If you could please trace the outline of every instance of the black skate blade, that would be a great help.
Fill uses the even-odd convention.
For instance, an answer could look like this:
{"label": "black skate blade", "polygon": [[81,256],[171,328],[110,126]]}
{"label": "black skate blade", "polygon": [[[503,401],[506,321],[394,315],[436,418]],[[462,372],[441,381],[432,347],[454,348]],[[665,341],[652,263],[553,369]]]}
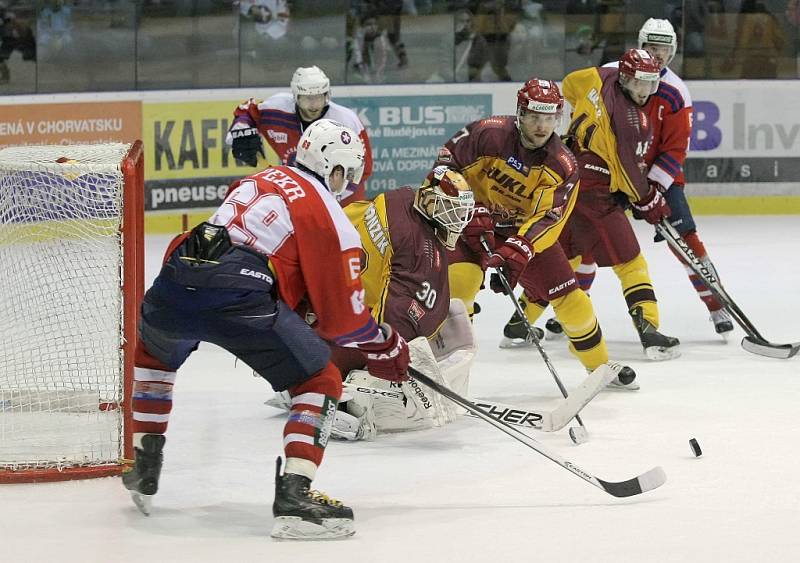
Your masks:
{"label": "black skate blade", "polygon": [[759,355],[779,359],[788,359],[796,355],[800,349],[800,342],[788,344],[775,344],[749,336],[745,336],[740,345],[747,351]]}
{"label": "black skate blade", "polygon": [[131,498],[136,506],[143,515],[149,516],[151,512],[152,504],[152,495],[144,495],[136,491],[130,491]]}
{"label": "black skate blade", "polygon": [[291,516],[277,516],[270,535],[274,539],[280,541],[292,540],[309,541],[325,541],[346,539],[355,534],[355,530],[353,520],[344,518],[325,518],[318,523]]}
{"label": "black skate blade", "polygon": [[499,344],[499,348],[504,349],[519,349],[530,348],[534,347],[533,341],[529,339],[511,338],[507,337],[503,337]]}

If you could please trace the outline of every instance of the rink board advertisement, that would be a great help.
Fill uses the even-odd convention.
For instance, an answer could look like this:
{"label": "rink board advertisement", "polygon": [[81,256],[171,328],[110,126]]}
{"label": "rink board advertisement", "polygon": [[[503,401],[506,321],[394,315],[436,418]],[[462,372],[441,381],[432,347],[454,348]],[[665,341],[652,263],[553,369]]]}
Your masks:
{"label": "rink board advertisement", "polygon": [[367,130],[373,154],[373,173],[367,184],[368,197],[405,185],[418,186],[430,170],[440,147],[463,126],[470,122],[492,115],[492,96],[488,94],[469,95],[385,96],[355,97],[337,97],[336,102],[355,110]]}
{"label": "rink board advertisement", "polygon": [[723,189],[727,195],[800,195],[800,190],[796,183],[800,175],[800,113],[796,112],[797,82],[771,81],[765,89],[765,82],[724,82],[704,81],[689,83],[694,109],[693,131],[686,171],[688,184],[730,184]]}
{"label": "rink board advertisement", "polygon": [[[220,203],[230,181],[257,170],[237,164],[225,142],[225,136],[238,101],[171,103],[145,103],[143,111],[143,131],[146,153],[146,210],[162,210],[216,206]],[[428,172],[440,146],[465,123],[490,115],[492,105],[491,94],[447,96],[441,95],[417,96],[337,97],[337,102],[356,111],[368,131],[374,160],[373,173],[368,182],[367,188],[369,197],[406,184],[418,185]],[[264,141],[267,158],[260,160],[260,168],[277,162],[277,158]]]}
{"label": "rink board advertisement", "polygon": [[141,102],[136,101],[118,102],[63,103],[0,105],[0,148],[8,146],[51,144],[55,145],[109,142],[132,142],[142,137],[142,125]]}
{"label": "rink board advertisement", "polygon": [[[236,105],[255,92],[243,89],[230,91],[132,92],[128,93],[15,96],[0,98],[0,146],[144,140],[146,155],[146,210],[151,211],[206,210],[217,206],[231,181],[278,161],[265,141],[266,158],[260,159],[258,169],[236,164],[224,140]],[[696,213],[800,213],[800,116],[795,106],[797,81],[697,81],[688,83],[695,110],[691,148],[686,166],[687,188]],[[516,85],[505,84],[459,84],[458,94],[452,96],[447,85],[402,85],[363,87],[337,86],[335,100],[355,110],[368,129],[375,167],[367,186],[369,196],[406,184],[419,185],[441,145],[465,124],[489,115],[514,113]],[[269,90],[257,93],[266,96],[274,92]]]}
{"label": "rink board advertisement", "polygon": [[264,142],[267,158],[261,160],[259,169],[237,164],[225,142],[225,138],[238,100],[223,101],[167,103],[145,103],[143,109],[143,137],[145,149],[146,211],[216,207],[220,204],[231,181],[242,177],[268,165],[277,163],[277,158]]}

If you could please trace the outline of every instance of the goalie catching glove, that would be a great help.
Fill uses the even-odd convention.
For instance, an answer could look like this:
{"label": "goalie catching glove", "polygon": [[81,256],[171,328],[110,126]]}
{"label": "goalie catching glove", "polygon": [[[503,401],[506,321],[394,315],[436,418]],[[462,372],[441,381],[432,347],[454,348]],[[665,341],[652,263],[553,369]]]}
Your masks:
{"label": "goalie catching glove", "polygon": [[366,355],[366,366],[369,373],[374,377],[390,381],[401,382],[408,380],[407,370],[410,363],[410,355],[407,341],[387,324],[383,323],[380,327],[385,339],[383,342],[376,342],[362,343],[358,347]]}
{"label": "goalie catching glove", "polygon": [[257,128],[253,127],[246,127],[248,128],[235,129],[231,131],[232,141],[232,153],[235,159],[243,162],[249,166],[254,167],[258,165],[258,154],[260,153],[262,158],[266,156],[263,149],[261,136]]}
{"label": "goalie catching glove", "polygon": [[[494,253],[489,257],[488,266],[494,268],[501,269],[506,278],[511,289],[513,290],[517,283],[521,275],[534,255],[534,251],[529,241],[523,237],[517,236],[512,236],[507,239],[503,245],[496,249]],[[490,288],[497,293],[505,293],[505,289],[494,274],[490,279]]]}
{"label": "goalie catching glove", "polygon": [[665,218],[670,216],[672,212],[666,200],[661,193],[660,185],[651,182],[649,194],[637,202],[632,203],[633,216],[637,219],[642,219],[652,225],[659,224]]}

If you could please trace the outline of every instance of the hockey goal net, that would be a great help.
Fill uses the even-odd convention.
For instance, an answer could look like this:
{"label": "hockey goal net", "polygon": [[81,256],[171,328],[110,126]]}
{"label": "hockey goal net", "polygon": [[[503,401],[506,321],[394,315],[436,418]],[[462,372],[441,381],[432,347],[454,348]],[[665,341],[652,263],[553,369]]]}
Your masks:
{"label": "hockey goal net", "polygon": [[131,458],[128,417],[138,307],[143,291],[143,166],[141,141],[131,144],[115,143],[84,145],[10,147],[0,150],[0,482],[52,481],[120,474],[122,459]]}

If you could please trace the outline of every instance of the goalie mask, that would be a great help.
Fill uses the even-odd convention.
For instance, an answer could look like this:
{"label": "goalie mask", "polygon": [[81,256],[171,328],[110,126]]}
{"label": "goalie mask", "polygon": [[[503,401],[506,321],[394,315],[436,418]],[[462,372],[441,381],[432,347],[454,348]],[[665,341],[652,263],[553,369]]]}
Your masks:
{"label": "goalie mask", "polygon": [[294,73],[290,84],[296,105],[301,118],[306,121],[314,121],[322,116],[330,101],[330,81],[324,72],[316,66],[309,67],[298,67]]}
{"label": "goalie mask", "polygon": [[437,237],[447,249],[453,250],[462,231],[472,218],[475,203],[474,196],[465,179],[460,173],[445,166],[437,166],[428,175],[416,194],[414,204],[415,209],[425,217],[434,227]]}
{"label": "goalie mask", "polygon": [[[320,119],[309,126],[298,141],[295,163],[302,166],[319,176],[331,192],[337,194],[344,190],[348,182],[358,184],[361,180],[364,168],[365,152],[363,141],[351,130],[338,122],[327,119]],[[330,183],[330,176],[336,167],[341,167],[344,171],[345,181],[339,189],[334,190]]]}
{"label": "goalie mask", "polygon": [[665,19],[661,19],[649,18],[643,25],[638,34],[638,42],[639,48],[647,51],[658,61],[662,68],[667,67],[675,55],[677,48],[677,36],[671,23]]}
{"label": "goalie mask", "polygon": [[623,90],[633,102],[640,106],[644,105],[647,101],[658,89],[661,68],[659,64],[647,51],[640,49],[629,49],[622,57],[619,62],[619,83]]}

